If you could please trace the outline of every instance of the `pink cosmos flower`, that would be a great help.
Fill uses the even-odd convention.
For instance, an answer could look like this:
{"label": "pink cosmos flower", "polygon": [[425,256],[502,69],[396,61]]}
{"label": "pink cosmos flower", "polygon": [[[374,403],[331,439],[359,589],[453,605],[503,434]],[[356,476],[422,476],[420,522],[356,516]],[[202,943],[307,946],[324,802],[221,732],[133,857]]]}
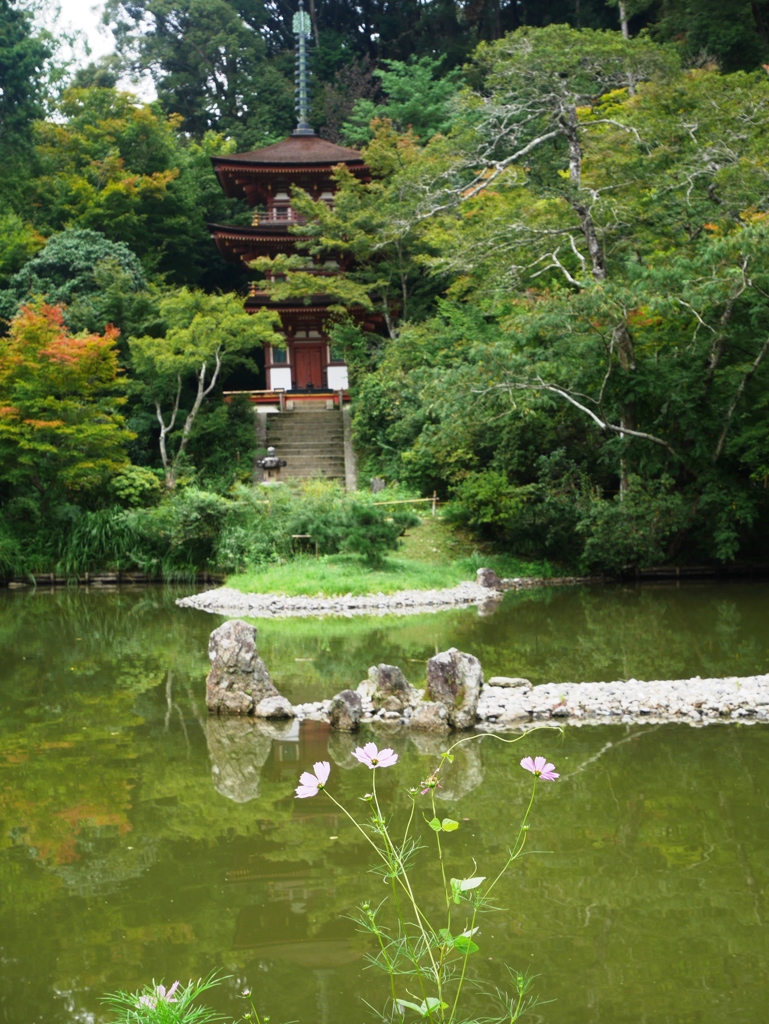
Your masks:
{"label": "pink cosmos flower", "polygon": [[353,752],[353,756],[371,769],[378,767],[386,767],[394,765],[398,760],[398,755],[390,748],[385,748],[379,751],[375,743],[371,742],[366,744],[363,748],[359,747]]}
{"label": "pink cosmos flower", "polygon": [[549,781],[553,781],[559,778],[559,774],[554,771],[555,766],[547,761],[545,757],[539,756],[535,758],[528,757],[521,760],[521,767],[537,776]]}
{"label": "pink cosmos flower", "polygon": [[167,992],[163,985],[156,986],[153,995],[146,995],[139,997],[136,1005],[139,1007],[145,1006],[152,1009],[156,1008],[159,1001],[160,1002],[174,1003],[178,1001],[173,997],[179,985],[181,983],[177,980]]}
{"label": "pink cosmos flower", "polygon": [[300,777],[300,785],[295,789],[296,798],[307,798],[316,796],[319,790],[323,789],[330,773],[330,763],[326,761],[314,763],[314,775],[308,772],[304,772]]}

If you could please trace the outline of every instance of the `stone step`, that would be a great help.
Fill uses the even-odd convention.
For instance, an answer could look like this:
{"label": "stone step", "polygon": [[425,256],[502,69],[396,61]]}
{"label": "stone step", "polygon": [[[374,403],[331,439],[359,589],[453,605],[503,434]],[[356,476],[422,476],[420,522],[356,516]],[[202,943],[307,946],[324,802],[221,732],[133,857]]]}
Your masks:
{"label": "stone step", "polygon": [[319,462],[315,459],[309,459],[305,461],[297,459],[286,459],[286,465],[281,467],[281,472],[288,471],[299,473],[307,473],[311,476],[314,473],[322,473],[325,475],[329,473],[344,473],[344,463],[338,460],[334,462]]}
{"label": "stone step", "polygon": [[341,441],[338,443],[329,443],[324,438],[319,441],[309,442],[305,443],[301,441],[295,440],[288,442],[280,441],[282,442],[271,443],[270,447],[275,448],[277,454],[284,454],[287,452],[295,453],[302,451],[320,454],[326,453],[331,454],[339,454],[341,458],[343,455],[343,446]]}
{"label": "stone step", "polygon": [[276,427],[268,430],[267,434],[272,437],[283,436],[311,437],[320,435],[325,436],[343,436],[343,431],[340,425],[326,426],[328,425],[315,425],[304,429],[300,429],[292,425],[285,427]]}
{"label": "stone step", "polygon": [[337,440],[341,442],[343,439],[343,431],[334,432],[319,430],[308,432],[282,431],[268,432],[268,438],[275,440],[290,441],[294,440],[300,442],[316,440],[320,438],[324,440]]}
{"label": "stone step", "polygon": [[303,471],[298,471],[288,472],[284,467],[278,480],[297,479],[319,479],[344,482],[345,476],[343,472],[339,472]]}
{"label": "stone step", "polygon": [[320,429],[321,430],[341,431],[343,429],[341,421],[331,422],[311,422],[305,423],[290,422],[278,423],[267,423],[268,432],[289,431],[293,431],[305,433]]}
{"label": "stone step", "polygon": [[268,423],[283,421],[284,422],[295,422],[300,421],[304,423],[315,422],[341,420],[341,416],[339,411],[319,411],[296,413],[297,412],[275,413],[267,414],[266,418]]}

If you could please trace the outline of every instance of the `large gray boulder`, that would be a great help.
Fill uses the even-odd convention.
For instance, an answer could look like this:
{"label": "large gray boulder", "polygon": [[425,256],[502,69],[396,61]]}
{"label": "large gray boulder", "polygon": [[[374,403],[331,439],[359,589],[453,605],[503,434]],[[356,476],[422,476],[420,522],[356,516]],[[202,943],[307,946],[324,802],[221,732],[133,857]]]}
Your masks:
{"label": "large gray boulder", "polygon": [[425,695],[426,701],[437,702],[445,707],[449,725],[457,729],[468,729],[474,727],[476,720],[477,707],[483,680],[482,668],[478,659],[471,655],[453,648],[440,653],[427,661],[427,685]]}
{"label": "large gray boulder", "polygon": [[253,714],[258,704],[266,698],[273,698],[281,696],[272,682],[270,675],[256,648],[256,628],[240,619],[226,622],[211,633],[209,644],[209,656],[211,667],[207,678],[206,701],[209,711],[213,713],[240,714]]}
{"label": "large gray boulder", "polygon": [[377,666],[372,666],[368,671],[368,678],[359,685],[358,692],[361,696],[370,699],[375,708],[387,711],[401,711],[408,707],[413,707],[419,702],[421,693],[412,687],[399,667],[382,663]]}
{"label": "large gray boulder", "polygon": [[438,734],[447,734],[450,728],[447,709],[442,703],[435,701],[422,701],[417,706],[410,717],[409,722],[411,729]]}
{"label": "large gray boulder", "polygon": [[362,702],[360,694],[348,689],[341,692],[332,698],[331,707],[329,713],[329,720],[332,728],[344,732],[353,732],[358,730],[362,714]]}

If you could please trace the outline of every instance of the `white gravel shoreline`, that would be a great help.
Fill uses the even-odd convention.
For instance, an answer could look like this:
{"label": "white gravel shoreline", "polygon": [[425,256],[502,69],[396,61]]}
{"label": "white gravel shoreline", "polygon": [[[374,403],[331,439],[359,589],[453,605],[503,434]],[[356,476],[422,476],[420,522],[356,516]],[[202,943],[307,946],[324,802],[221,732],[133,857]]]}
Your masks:
{"label": "white gravel shoreline", "polygon": [[181,607],[194,608],[212,613],[253,617],[282,617],[289,616],[405,614],[485,603],[498,597],[495,591],[472,582],[464,582],[455,587],[438,590],[406,590],[387,595],[381,594],[354,596],[350,594],[338,597],[306,596],[291,597],[279,594],[245,594],[231,588],[219,588],[176,600],[176,604]]}
{"label": "white gravel shoreline", "polygon": [[216,614],[271,618],[277,617],[338,615],[342,616],[395,614],[402,615],[443,610],[447,608],[476,605],[494,607],[503,595],[503,591],[527,589],[543,586],[561,586],[596,581],[593,577],[522,578],[499,580],[499,590],[468,581],[451,588],[424,590],[417,589],[398,591],[391,594],[346,595],[330,597],[321,595],[292,597],[276,593],[245,593],[231,588],[223,587],[178,599],[175,603],[180,607],[193,608]]}
{"label": "white gravel shoreline", "polygon": [[566,724],[590,724],[610,721],[623,723],[679,721],[697,725],[719,720],[750,722],[769,720],[769,675],[704,679],[698,677],[682,680],[625,681],[581,683],[552,683],[511,689],[497,686],[483,686],[478,707],[478,723],[499,727],[531,721],[549,720]]}
{"label": "white gravel shoreline", "polygon": [[[750,724],[769,721],[769,674],[752,676],[705,679],[698,677],[680,680],[628,681],[575,683],[549,683],[536,686],[508,687],[484,685],[478,703],[476,729],[498,731],[521,728],[535,722],[546,721],[560,725],[628,724],[635,723],[655,724],[677,722],[696,726],[720,722]],[[382,724],[390,727],[409,726],[411,712],[375,711],[369,702],[364,701],[363,724]],[[331,705],[331,699],[294,705],[296,719],[327,720]]]}

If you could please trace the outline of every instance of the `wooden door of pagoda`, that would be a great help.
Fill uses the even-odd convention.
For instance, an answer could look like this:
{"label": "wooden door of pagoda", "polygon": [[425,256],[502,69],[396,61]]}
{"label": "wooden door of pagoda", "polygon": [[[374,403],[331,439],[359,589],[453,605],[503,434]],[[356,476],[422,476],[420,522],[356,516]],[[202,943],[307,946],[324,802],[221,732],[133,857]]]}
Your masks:
{"label": "wooden door of pagoda", "polygon": [[294,357],[296,372],[296,387],[300,390],[304,390],[311,386],[315,390],[323,390],[323,375],[322,371],[323,355],[323,345],[297,345],[294,349]]}

